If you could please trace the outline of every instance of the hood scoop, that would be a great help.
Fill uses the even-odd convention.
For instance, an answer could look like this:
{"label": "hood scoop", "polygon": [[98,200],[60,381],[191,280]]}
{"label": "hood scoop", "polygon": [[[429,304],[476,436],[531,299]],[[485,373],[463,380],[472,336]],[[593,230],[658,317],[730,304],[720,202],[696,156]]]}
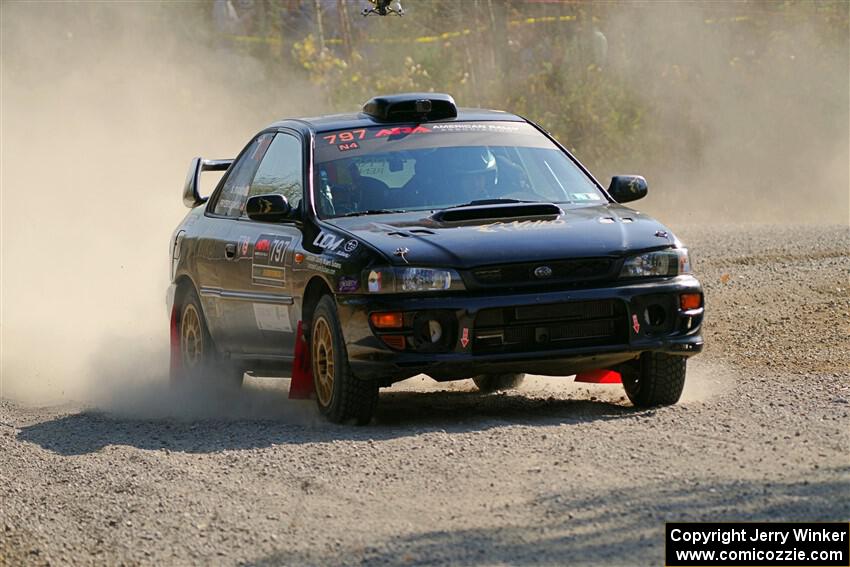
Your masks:
{"label": "hood scoop", "polygon": [[436,222],[458,222],[475,220],[551,216],[557,216],[564,213],[559,207],[550,203],[516,203],[507,205],[503,204],[462,207],[442,210],[435,213],[432,217]]}

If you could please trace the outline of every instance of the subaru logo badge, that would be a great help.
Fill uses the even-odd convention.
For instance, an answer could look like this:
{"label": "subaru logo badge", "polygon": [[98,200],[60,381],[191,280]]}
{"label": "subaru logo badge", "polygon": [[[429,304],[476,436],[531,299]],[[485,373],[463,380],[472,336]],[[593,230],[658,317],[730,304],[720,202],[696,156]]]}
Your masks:
{"label": "subaru logo badge", "polygon": [[534,276],[541,279],[550,277],[553,273],[551,267],[543,265],[545,266],[540,266],[534,269]]}

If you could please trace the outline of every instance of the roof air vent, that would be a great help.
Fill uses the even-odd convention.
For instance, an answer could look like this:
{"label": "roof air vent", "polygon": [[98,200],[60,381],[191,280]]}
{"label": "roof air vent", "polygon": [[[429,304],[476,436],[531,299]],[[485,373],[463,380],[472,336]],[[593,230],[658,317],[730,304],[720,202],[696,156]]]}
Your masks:
{"label": "roof air vent", "polygon": [[406,93],[400,94],[375,97],[363,106],[363,112],[378,121],[389,122],[421,121],[436,120],[447,118],[453,118],[457,116],[457,108],[454,100],[449,94],[433,93]]}

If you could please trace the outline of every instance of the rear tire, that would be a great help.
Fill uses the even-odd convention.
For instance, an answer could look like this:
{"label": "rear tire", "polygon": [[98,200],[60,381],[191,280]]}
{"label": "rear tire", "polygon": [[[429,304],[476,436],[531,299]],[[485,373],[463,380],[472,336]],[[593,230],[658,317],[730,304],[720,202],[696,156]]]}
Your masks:
{"label": "rear tire", "polygon": [[686,375],[687,358],[663,353],[644,353],[639,360],[623,368],[621,372],[622,381],[627,395],[634,406],[642,408],[675,404],[680,399],[684,386]]}
{"label": "rear tire", "polygon": [[473,381],[481,393],[489,393],[499,391],[514,389],[518,388],[524,382],[525,374],[520,373],[518,374],[490,374],[473,377]]}
{"label": "rear tire", "polygon": [[172,376],[172,382],[182,382],[213,383],[230,388],[241,388],[244,376],[244,369],[219,354],[208,329],[200,302],[194,288],[189,288],[179,308],[178,330],[180,341],[180,358],[178,366]]}
{"label": "rear tire", "polygon": [[319,301],[312,317],[310,339],[311,368],[319,411],[329,420],[335,423],[343,423],[353,419],[357,425],[367,424],[372,418],[378,399],[378,381],[360,379],[353,374],[348,363],[347,352],[333,298],[325,294]]}

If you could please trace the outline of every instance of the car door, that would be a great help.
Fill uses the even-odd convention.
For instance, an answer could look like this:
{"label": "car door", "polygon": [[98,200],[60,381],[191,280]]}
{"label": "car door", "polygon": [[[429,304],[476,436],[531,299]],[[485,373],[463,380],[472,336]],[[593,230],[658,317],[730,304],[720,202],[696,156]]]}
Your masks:
{"label": "car door", "polygon": [[244,208],[251,182],[268,147],[275,134],[267,132],[256,136],[240,154],[222,182],[221,186],[213,195],[206,211],[205,231],[199,240],[198,278],[199,291],[209,329],[213,339],[220,350],[233,353],[241,342],[243,324],[237,307],[228,293],[236,278],[234,264],[238,252],[232,235]]}
{"label": "car door", "polygon": [[[228,309],[238,333],[233,342],[233,351],[251,355],[291,357],[293,353],[297,316],[293,309],[295,292],[292,286],[292,270],[294,250],[301,244],[301,231],[294,215],[292,220],[276,222],[261,222],[248,219],[243,208],[241,217],[232,223],[229,239],[237,251],[228,269],[227,288]],[[270,143],[252,180],[246,197],[268,194],[280,194],[286,197],[292,207],[297,209],[303,197],[304,185],[304,148],[300,134],[288,131],[278,131]]]}

